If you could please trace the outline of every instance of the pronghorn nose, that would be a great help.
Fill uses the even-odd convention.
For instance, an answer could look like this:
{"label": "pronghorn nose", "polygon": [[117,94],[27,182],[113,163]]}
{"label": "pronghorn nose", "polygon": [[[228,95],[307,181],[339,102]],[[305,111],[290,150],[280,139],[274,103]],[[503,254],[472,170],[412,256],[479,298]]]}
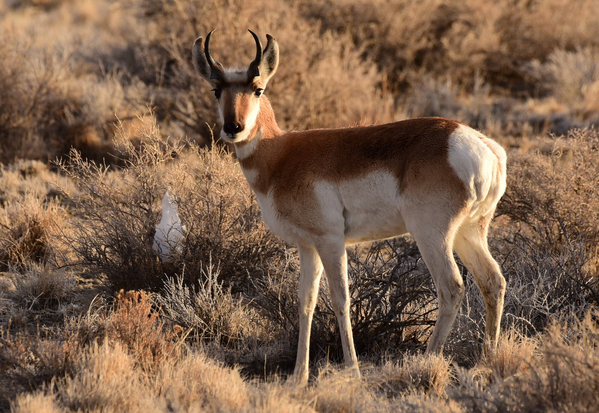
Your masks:
{"label": "pronghorn nose", "polygon": [[227,122],[226,124],[225,122],[223,129],[226,134],[236,134],[244,130],[244,126],[236,122]]}

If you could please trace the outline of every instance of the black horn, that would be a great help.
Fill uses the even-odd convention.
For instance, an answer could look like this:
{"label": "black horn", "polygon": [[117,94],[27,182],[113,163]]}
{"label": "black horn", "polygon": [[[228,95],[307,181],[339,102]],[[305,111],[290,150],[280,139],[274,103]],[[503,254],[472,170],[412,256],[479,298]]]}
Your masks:
{"label": "black horn", "polygon": [[254,76],[260,76],[260,71],[259,69],[262,58],[262,46],[258,36],[252,31],[248,29],[248,30],[252,35],[255,41],[257,50],[255,60],[250,63],[249,68],[250,74],[252,71]]}
{"label": "black horn", "polygon": [[218,79],[222,78],[222,75],[224,71],[222,65],[212,57],[210,51],[209,46],[210,40],[212,33],[217,29],[213,29],[207,36],[205,41],[204,50],[205,55],[211,69],[211,73],[210,78],[213,79]]}

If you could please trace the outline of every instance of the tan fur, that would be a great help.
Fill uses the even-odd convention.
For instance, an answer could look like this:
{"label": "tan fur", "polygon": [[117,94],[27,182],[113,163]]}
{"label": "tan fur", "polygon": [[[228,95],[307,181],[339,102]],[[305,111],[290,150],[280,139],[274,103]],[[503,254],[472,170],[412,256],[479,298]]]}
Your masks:
{"label": "tan fur", "polygon": [[333,305],[339,324],[346,366],[359,376],[349,316],[349,294],[345,244],[392,237],[409,232],[414,236],[434,280],[439,298],[439,315],[426,351],[440,352],[454,322],[464,291],[463,282],[453,256],[454,249],[472,273],[483,294],[488,309],[484,351],[493,351],[497,343],[505,289],[505,281],[497,264],[488,251],[487,232],[495,208],[505,189],[505,150],[485,136],[455,121],[439,118],[419,118],[381,125],[340,129],[322,129],[299,132],[284,132],[277,125],[272,108],[266,96],[258,96],[276,70],[278,63],[278,47],[275,39],[269,36],[269,43],[259,67],[267,75],[246,79],[238,72],[226,74],[217,69],[218,81],[208,76],[210,67],[200,49],[201,37],[194,46],[194,64],[205,81],[222,90],[219,108],[225,122],[237,122],[244,127],[244,133],[222,133],[223,140],[234,143],[244,173],[260,204],[265,221],[275,233],[298,246],[300,257],[300,334],[294,379],[299,385],[307,382],[310,327],[323,268],[329,281]]}
{"label": "tan fur", "polygon": [[[447,139],[458,126],[457,122],[444,119],[413,119],[386,125],[330,130],[326,129],[283,133],[273,125],[265,127],[265,120],[274,121],[274,116],[267,112],[270,106],[263,96],[263,100],[257,128],[263,127],[259,145],[252,155],[239,161],[244,169],[258,171],[257,180],[251,184],[253,190],[265,194],[272,190],[280,214],[306,230],[318,233],[322,227],[315,219],[318,214],[318,205],[314,204],[313,188],[312,183],[319,181],[339,182],[366,174],[374,170],[383,169],[392,173],[398,178],[398,194],[407,192],[414,196],[420,191],[437,187],[455,195],[457,205],[465,208],[466,198],[464,185],[447,162]],[[458,211],[447,212],[453,214]]]}

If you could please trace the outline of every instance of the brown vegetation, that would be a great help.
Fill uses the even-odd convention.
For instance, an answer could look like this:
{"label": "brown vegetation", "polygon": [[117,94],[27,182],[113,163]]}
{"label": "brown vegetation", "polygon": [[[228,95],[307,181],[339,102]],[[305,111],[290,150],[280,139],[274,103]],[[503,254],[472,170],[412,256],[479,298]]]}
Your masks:
{"label": "brown vegetation", "polygon": [[[484,2],[473,0],[289,2],[118,0],[2,1],[0,12],[0,218],[0,408],[17,412],[99,411],[489,411],[594,411],[599,397],[598,317],[599,225],[599,132],[591,127],[599,122],[599,3],[583,0],[574,7],[566,0]],[[306,389],[295,389],[284,384],[294,365],[298,330],[296,252],[266,230],[256,202],[233,156],[212,137],[217,125],[213,97],[194,73],[190,60],[191,43],[217,26],[213,54],[226,65],[250,63],[254,46],[246,28],[276,36],[281,46],[281,66],[267,92],[283,128],[333,127],[391,121],[409,116],[445,116],[464,121],[492,136],[509,149],[508,188],[491,230],[490,245],[509,282],[499,352],[490,358],[481,358],[485,303],[465,268],[466,296],[442,358],[421,354],[437,314],[434,286],[414,242],[405,238],[349,248],[353,327],[363,378],[359,381],[344,374],[336,322],[324,278],[313,324],[311,381]],[[171,262],[162,262],[151,249],[155,228],[160,218],[160,201],[168,189],[174,194],[186,231],[182,250],[173,253]]]}

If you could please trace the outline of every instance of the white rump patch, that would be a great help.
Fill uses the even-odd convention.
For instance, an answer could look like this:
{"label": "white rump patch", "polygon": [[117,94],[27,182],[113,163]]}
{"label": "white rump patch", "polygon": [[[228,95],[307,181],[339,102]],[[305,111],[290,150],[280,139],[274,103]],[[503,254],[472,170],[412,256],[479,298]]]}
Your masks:
{"label": "white rump patch", "polygon": [[[491,198],[500,197],[505,189],[501,182],[496,181],[501,163],[505,163],[505,152],[498,144],[471,128],[462,124],[450,137],[449,142],[448,159],[450,164],[458,176],[464,183],[469,191],[469,197],[474,201],[473,212],[477,210],[482,203],[492,194]],[[486,208],[478,212],[483,216],[486,212]],[[489,147],[493,145],[493,150]]]}

